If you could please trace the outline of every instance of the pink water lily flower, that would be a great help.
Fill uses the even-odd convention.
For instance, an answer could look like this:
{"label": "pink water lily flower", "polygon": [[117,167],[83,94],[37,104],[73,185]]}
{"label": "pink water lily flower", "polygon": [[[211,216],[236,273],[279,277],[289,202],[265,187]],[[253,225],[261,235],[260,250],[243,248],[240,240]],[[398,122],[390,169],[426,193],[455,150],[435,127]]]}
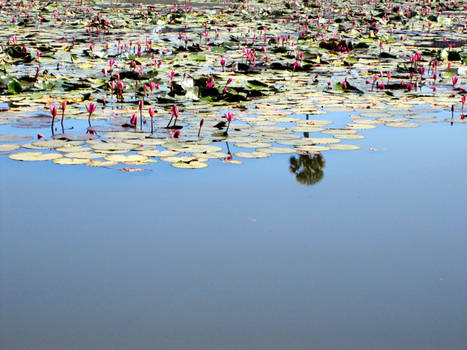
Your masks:
{"label": "pink water lily flower", "polygon": [[228,129],[229,131],[230,124],[234,117],[234,114],[231,112],[229,112],[225,114],[225,118],[227,119],[228,123],[227,128],[225,132],[227,135]]}
{"label": "pink water lily flower", "polygon": [[86,107],[86,108],[89,114],[93,114],[95,111],[97,107],[98,106],[94,103],[92,102],[87,106]]}
{"label": "pink water lily flower", "polygon": [[135,112],[130,118],[130,123],[134,126],[136,127],[137,121],[137,116]]}
{"label": "pink water lily flower", "polygon": [[53,119],[54,118],[55,118],[57,114],[57,108],[55,104],[51,105],[50,105],[49,109]]}
{"label": "pink water lily flower", "polygon": [[155,114],[155,111],[153,107],[149,107],[148,112],[151,118],[153,118]]}
{"label": "pink water lily flower", "polygon": [[89,114],[88,117],[88,121],[89,125],[91,124],[90,121],[91,116],[95,111],[97,107],[98,106],[94,103],[92,102],[87,106],[86,107],[86,108]]}

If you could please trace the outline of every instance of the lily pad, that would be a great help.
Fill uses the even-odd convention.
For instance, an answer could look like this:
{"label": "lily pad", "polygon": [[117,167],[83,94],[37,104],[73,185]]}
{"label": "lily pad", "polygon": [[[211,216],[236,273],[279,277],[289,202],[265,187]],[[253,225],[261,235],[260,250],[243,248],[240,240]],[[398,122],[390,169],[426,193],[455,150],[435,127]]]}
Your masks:
{"label": "lily pad", "polygon": [[62,155],[58,153],[52,153],[32,152],[23,152],[19,153],[15,153],[10,155],[9,158],[20,161],[45,161],[57,159],[62,157]]}
{"label": "lily pad", "polygon": [[16,150],[20,148],[20,146],[15,144],[0,144],[0,152],[7,152]]}

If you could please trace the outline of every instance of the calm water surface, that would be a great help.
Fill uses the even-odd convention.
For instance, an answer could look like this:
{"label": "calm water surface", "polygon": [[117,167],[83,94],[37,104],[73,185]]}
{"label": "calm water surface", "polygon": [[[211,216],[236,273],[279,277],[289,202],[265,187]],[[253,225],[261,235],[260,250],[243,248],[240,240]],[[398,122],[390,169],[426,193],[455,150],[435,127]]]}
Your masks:
{"label": "calm water surface", "polygon": [[133,175],[112,170],[38,163],[19,163],[0,156],[0,349],[9,350],[98,350],[285,349],[421,349],[463,350],[467,348],[467,199],[467,126],[440,123],[409,130],[382,128],[369,131],[360,151],[333,151],[325,154],[324,178],[313,186],[300,185],[290,171],[288,155],[247,162],[242,167],[213,162],[209,168],[185,172],[160,163],[150,172]]}

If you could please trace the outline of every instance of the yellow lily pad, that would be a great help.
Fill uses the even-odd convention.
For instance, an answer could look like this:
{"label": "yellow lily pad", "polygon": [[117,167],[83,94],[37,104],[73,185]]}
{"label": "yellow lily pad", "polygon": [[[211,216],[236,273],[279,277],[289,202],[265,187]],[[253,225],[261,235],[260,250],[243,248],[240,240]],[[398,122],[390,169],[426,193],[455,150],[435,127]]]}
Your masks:
{"label": "yellow lily pad", "polygon": [[64,165],[75,165],[84,164],[88,162],[88,159],[73,158],[61,157],[63,158],[58,158],[53,160],[54,163]]}
{"label": "yellow lily pad", "polygon": [[356,150],[360,149],[360,146],[356,145],[344,144],[334,144],[329,146],[330,149],[339,150]]}
{"label": "yellow lily pad", "polygon": [[40,140],[38,141],[32,142],[32,146],[42,149],[51,149],[61,147],[63,146],[68,142],[64,140]]}
{"label": "yellow lily pad", "polygon": [[188,163],[181,161],[177,161],[179,162],[175,162],[171,163],[171,166],[178,168],[189,169],[196,169],[208,167],[208,164],[198,161],[192,161]]}
{"label": "yellow lily pad", "polygon": [[137,154],[132,154],[134,155],[107,155],[103,158],[108,161],[121,162],[143,162],[149,159],[145,156]]}
{"label": "yellow lily pad", "polygon": [[235,153],[235,156],[241,158],[265,158],[270,157],[270,154],[268,153],[257,151],[253,152],[239,152]]}
{"label": "yellow lily pad", "polygon": [[363,135],[351,134],[335,134],[334,137],[338,139],[364,139],[365,137]]}
{"label": "yellow lily pad", "polygon": [[20,148],[20,146],[16,144],[0,144],[0,152],[7,152],[16,150]]}
{"label": "yellow lily pad", "polygon": [[306,146],[299,146],[295,149],[300,151],[315,152],[321,152],[326,151],[330,149],[328,146],[310,145]]}
{"label": "yellow lily pad", "polygon": [[62,154],[56,153],[52,153],[32,152],[23,152],[19,153],[15,153],[10,155],[9,158],[20,161],[45,161],[57,159],[62,157]]}
{"label": "yellow lily pad", "polygon": [[113,166],[118,164],[118,162],[114,161],[106,161],[94,160],[90,160],[92,161],[88,161],[85,165],[95,167],[106,167]]}
{"label": "yellow lily pad", "polygon": [[413,128],[421,126],[420,124],[414,123],[395,122],[393,122],[395,123],[390,122],[392,123],[386,123],[385,126],[401,128]]}

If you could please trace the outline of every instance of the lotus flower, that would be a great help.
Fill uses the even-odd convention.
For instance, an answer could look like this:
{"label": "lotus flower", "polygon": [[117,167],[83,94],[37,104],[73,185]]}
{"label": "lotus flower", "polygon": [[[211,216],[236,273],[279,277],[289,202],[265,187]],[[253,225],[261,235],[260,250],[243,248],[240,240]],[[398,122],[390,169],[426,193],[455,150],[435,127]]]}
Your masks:
{"label": "lotus flower", "polygon": [[55,104],[51,105],[49,106],[51,107],[49,107],[52,118],[51,127],[53,130],[54,120],[55,118],[58,112],[57,113],[57,108]]}
{"label": "lotus flower", "polygon": [[135,112],[130,118],[130,123],[135,127],[136,127],[137,121],[137,116]]}
{"label": "lotus flower", "polygon": [[155,113],[155,111],[153,107],[149,107],[148,112],[151,118],[151,133],[153,133],[153,120]]}
{"label": "lotus flower", "polygon": [[171,122],[175,116],[174,126],[175,126],[178,118],[179,116],[179,110],[176,104],[174,104],[170,111],[171,115],[171,118],[168,123],[167,128],[170,126]]}
{"label": "lotus flower", "polygon": [[98,106],[94,103],[92,102],[87,106],[86,107],[86,108],[89,114],[88,117],[88,121],[90,125],[90,120],[91,116],[95,111],[97,107]]}
{"label": "lotus flower", "polygon": [[171,137],[172,139],[174,138],[178,138],[180,135],[180,130],[175,131],[175,132],[172,130],[170,130]]}
{"label": "lotus flower", "polygon": [[461,108],[462,112],[461,113],[463,117],[464,114],[464,105],[466,101],[466,95],[463,95],[461,98],[461,104],[462,104]]}
{"label": "lotus flower", "polygon": [[228,123],[227,128],[225,132],[227,135],[228,130],[230,126],[231,121],[232,121],[234,116],[232,112],[229,112],[225,114],[225,118],[227,119]]}

